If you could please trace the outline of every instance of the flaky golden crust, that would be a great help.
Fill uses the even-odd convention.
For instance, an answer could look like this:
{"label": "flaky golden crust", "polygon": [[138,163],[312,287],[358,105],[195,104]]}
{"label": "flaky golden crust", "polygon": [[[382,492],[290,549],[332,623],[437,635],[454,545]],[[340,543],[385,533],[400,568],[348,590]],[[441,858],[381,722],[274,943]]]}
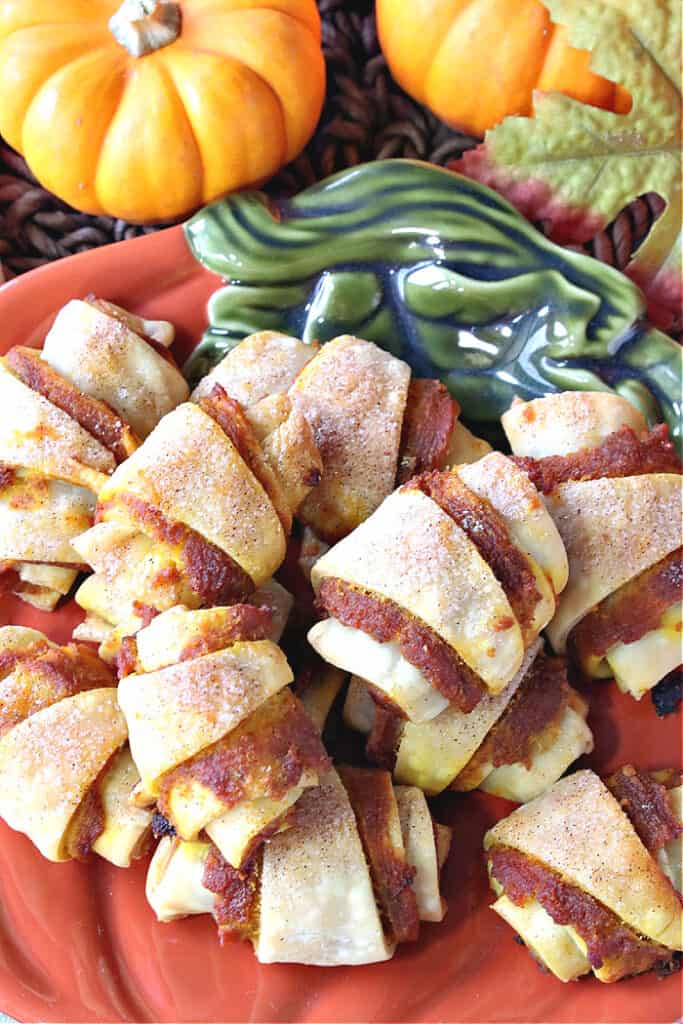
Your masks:
{"label": "flaky golden crust", "polygon": [[390,959],[393,949],[384,936],[354,815],[344,788],[336,772],[332,771],[321,778],[319,787],[307,791],[298,802],[296,825],[270,840],[264,849],[262,876],[260,933],[255,948],[260,962],[300,962],[328,966],[361,964]]}
{"label": "flaky golden crust", "polygon": [[628,426],[639,434],[647,430],[647,425],[642,415],[630,402],[618,395],[600,392],[575,392],[571,391],[552,395],[526,402],[516,401],[500,420],[514,455],[542,458],[551,455],[564,455],[597,445],[610,434],[624,426]]}
{"label": "flaky golden crust", "polygon": [[566,548],[570,566],[570,576],[556,615],[547,630],[555,651],[563,653],[569,632],[584,615],[613,591],[659,561],[681,545],[681,477],[675,474],[650,474],[641,476],[569,482],[561,485],[545,500]]}
{"label": "flaky golden crust", "polygon": [[682,910],[678,897],[652,856],[643,845],[622,809],[607,788],[592,771],[583,770],[559,781],[541,796],[519,808],[492,828],[485,837],[485,849],[500,845],[515,849],[537,860],[598,900],[638,933],[672,949],[681,949]]}
{"label": "flaky golden crust", "polygon": [[292,403],[310,422],[324,465],[322,481],[301,506],[300,518],[325,539],[337,539],[345,535],[370,515],[393,489],[396,478],[402,422],[410,378],[409,366],[373,344],[347,335],[335,339],[324,346],[316,357],[302,370],[290,391]]}
{"label": "flaky golden crust", "polygon": [[[184,523],[231,557],[258,586],[269,578],[282,562],[285,552],[285,535],[277,515],[267,494],[219,425],[194,404],[185,403],[167,415],[139,449],[115,472],[100,493],[101,504],[116,503],[117,494],[132,494],[158,508],[169,520]],[[206,464],[210,458],[210,473]]]}
{"label": "flaky golden crust", "polygon": [[0,561],[19,561],[81,565],[83,560],[73,548],[71,540],[91,526],[95,507],[95,496],[84,488],[45,477],[33,471],[16,470],[5,484],[0,481]]}
{"label": "flaky golden crust", "polygon": [[228,733],[251,714],[260,704],[292,681],[292,674],[283,653],[269,640],[238,643],[222,650],[147,673],[129,675],[119,683],[119,702],[128,723],[132,753],[146,792],[156,796],[162,775]]}
{"label": "flaky golden crust", "polygon": [[[187,398],[189,390],[182,375],[169,356],[163,355],[137,332],[153,325],[105,303],[72,300],[61,310],[45,340],[42,356],[59,373],[88,395],[106,403],[123,417],[139,437],[146,437],[163,416]],[[164,327],[172,333],[171,325],[158,323],[157,327]]]}
{"label": "flaky golden crust", "polygon": [[302,370],[317,354],[319,347],[315,342],[307,343],[286,335],[271,331],[264,331],[249,336],[232,349],[210,373],[199,382],[191,397],[193,402],[210,393],[216,383],[220,384],[228,394],[248,409],[269,396],[286,392]]}
{"label": "flaky golden crust", "polygon": [[111,687],[80,692],[39,711],[14,727],[0,741],[0,815],[12,828],[27,834],[44,856],[51,860],[65,860],[64,840],[72,817],[101,770],[126,739],[126,724],[116,702],[116,691]]}
{"label": "flaky golden crust", "polygon": [[459,526],[428,497],[418,490],[405,487],[387,498],[373,516],[319,559],[312,571],[312,583],[317,590],[324,578],[335,577],[382,595],[417,617],[446,641],[481,678],[492,692],[500,692],[520,668],[523,656],[522,637],[506,596],[491,570]]}
{"label": "flaky golden crust", "polygon": [[3,412],[0,422],[0,463],[10,466],[31,469],[45,476],[87,487],[97,492],[104,480],[103,474],[111,473],[115,466],[114,456],[67,414],[15,377],[6,366],[4,360],[0,360],[0,402]]}

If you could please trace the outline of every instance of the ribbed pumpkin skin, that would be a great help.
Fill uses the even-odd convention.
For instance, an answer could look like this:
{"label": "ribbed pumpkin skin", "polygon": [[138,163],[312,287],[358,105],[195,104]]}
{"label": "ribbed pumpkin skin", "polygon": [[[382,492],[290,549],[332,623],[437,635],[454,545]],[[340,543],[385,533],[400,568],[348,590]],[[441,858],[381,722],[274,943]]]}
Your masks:
{"label": "ribbed pumpkin skin", "polygon": [[43,186],[82,211],[144,222],[178,218],[226,192],[265,180],[302,149],[315,128],[325,95],[325,67],[320,44],[320,21],[314,0],[181,0],[182,30],[176,42],[136,59],[114,39],[107,25],[122,0],[1,0],[0,5],[0,134],[24,156]]}
{"label": "ribbed pumpkin skin", "polygon": [[394,77],[408,93],[431,108],[444,121],[473,135],[480,135],[509,115],[530,115],[533,90],[558,91],[592,105],[617,112],[630,109],[630,98],[624,90],[589,70],[590,54],[570,47],[565,29],[552,23],[547,8],[538,0],[376,0],[380,43]]}

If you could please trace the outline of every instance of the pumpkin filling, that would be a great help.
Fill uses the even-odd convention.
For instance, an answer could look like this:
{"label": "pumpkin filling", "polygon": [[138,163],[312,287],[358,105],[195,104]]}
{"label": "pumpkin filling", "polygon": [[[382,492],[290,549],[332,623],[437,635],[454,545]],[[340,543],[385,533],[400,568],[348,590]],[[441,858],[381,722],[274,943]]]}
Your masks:
{"label": "pumpkin filling", "polygon": [[105,813],[101,790],[101,784],[112,763],[115,753],[104,766],[86,793],[70,821],[64,840],[64,854],[70,858],[82,860],[88,856],[92,850],[93,845],[105,829]]}
{"label": "pumpkin filling", "polygon": [[221,938],[226,934],[239,939],[253,939],[257,936],[259,920],[259,887],[261,870],[260,859],[255,858],[245,867],[239,870],[232,867],[222,856],[217,848],[212,844],[205,862],[202,883],[206,889],[216,894],[214,909],[214,915],[220,930]]}
{"label": "pumpkin filling", "polygon": [[45,398],[68,415],[113,454],[118,464],[122,462],[138,447],[138,442],[132,431],[106,403],[86,395],[54,370],[40,355],[38,351],[18,346],[7,352],[6,362],[16,376],[28,387]]}
{"label": "pumpkin filling", "polygon": [[318,602],[327,612],[343,625],[363,632],[379,643],[397,642],[403,657],[423,674],[426,679],[449,701],[465,712],[473,711],[486,692],[485,684],[452,647],[427,626],[391,600],[353,586],[338,578],[323,579],[318,594]]}
{"label": "pumpkin filling", "polygon": [[592,658],[603,658],[615,645],[635,643],[649,632],[658,628],[665,612],[683,597],[683,548],[678,548],[647,570],[626,583],[602,601],[574,627],[567,642],[573,648],[580,663],[584,665]]}
{"label": "pumpkin filling", "polygon": [[16,670],[10,693],[4,692],[0,707],[0,736],[19,723],[39,711],[82,691],[116,686],[116,680],[111,669],[86,646],[73,643],[63,647],[55,648],[37,646],[17,652],[6,652],[2,657],[5,663],[0,662],[0,675],[8,675]]}
{"label": "pumpkin filling", "polygon": [[108,508],[115,510],[118,504],[123,504],[146,535],[179,549],[190,587],[206,605],[229,604],[240,602],[255,589],[253,581],[232,557],[186,524],[168,519],[161,510],[133,494],[119,493],[112,501],[99,504],[95,522],[105,521]]}
{"label": "pumpkin filling", "polygon": [[[158,808],[167,819],[177,826],[174,802],[189,800],[195,813],[198,808],[192,798],[197,786],[209,791],[222,803],[220,813],[242,802],[261,799],[282,800],[292,788],[298,785],[306,772],[318,774],[329,770],[330,762],[315,726],[298,700],[288,688],[268,700],[227,736],[165,774],[161,780]],[[203,820],[202,827],[210,823]]]}
{"label": "pumpkin filling", "polygon": [[398,750],[403,732],[404,720],[402,716],[376,700],[374,693],[370,693],[375,703],[372,726],[366,742],[366,755],[371,762],[388,771],[394,771]]}
{"label": "pumpkin filling", "polygon": [[198,404],[202,410],[218,424],[237,450],[241,457],[265,491],[274,507],[286,534],[291,531],[292,517],[276,476],[264,456],[260,445],[240,403],[229,396],[223,387],[217,383],[208,395],[201,397]]}
{"label": "pumpkin filling", "polygon": [[654,856],[662,848],[679,837],[683,831],[683,827],[674,814],[667,793],[666,786],[652,778],[650,774],[643,772],[631,765],[625,765],[606,780],[606,784],[620,804],[644,845]]}
{"label": "pumpkin filling", "polygon": [[495,768],[508,764],[523,763],[529,770],[540,736],[549,746],[554,738],[553,725],[559,726],[560,720],[572,698],[577,699],[567,680],[567,667],[564,659],[549,657],[542,653],[537,657],[506,709],[490,731],[482,744],[452,785],[459,790],[468,788],[468,776],[480,777],[480,767],[491,764]]}
{"label": "pumpkin filling", "polygon": [[388,934],[395,942],[416,941],[419,931],[419,913],[413,885],[416,869],[407,864],[403,848],[395,796],[389,772],[343,766],[338,771],[349,797],[369,867],[375,893]]}
{"label": "pumpkin filling", "polygon": [[535,575],[526,557],[512,541],[502,517],[490,504],[465,485],[456,472],[432,472],[418,478],[411,483],[433,500],[466,534],[490,568],[503,589],[518,622],[523,632],[530,632],[537,604],[541,599]]}
{"label": "pumpkin filling", "polygon": [[587,957],[591,967],[599,970],[606,961],[618,961],[620,977],[646,972],[658,963],[669,961],[673,955],[670,950],[640,936],[617,917],[614,913],[585,891],[566,881],[556,872],[540,862],[512,848],[497,846],[489,851],[490,872],[503,889],[506,896],[519,907],[524,906],[534,897],[556,924],[572,927],[585,943]]}
{"label": "pumpkin filling", "polygon": [[658,473],[682,473],[681,462],[672,443],[669,439],[668,427],[661,423],[640,438],[631,427],[625,426],[610,434],[600,445],[566,455],[554,455],[539,459],[512,455],[511,460],[526,472],[532,482],[542,494],[550,494],[558,485],[570,481],[625,477]]}
{"label": "pumpkin filling", "polygon": [[443,466],[449,447],[454,426],[460,410],[457,402],[453,399],[445,386],[439,380],[414,378],[410,381],[402,428],[396,484],[400,485],[416,475],[439,469]]}

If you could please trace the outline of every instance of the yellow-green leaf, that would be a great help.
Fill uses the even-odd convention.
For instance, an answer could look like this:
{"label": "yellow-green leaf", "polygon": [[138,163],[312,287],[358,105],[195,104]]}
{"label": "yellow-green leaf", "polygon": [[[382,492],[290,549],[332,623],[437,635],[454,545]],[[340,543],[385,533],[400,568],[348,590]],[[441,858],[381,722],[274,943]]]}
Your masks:
{"label": "yellow-green leaf", "polygon": [[535,94],[533,118],[511,117],[487,133],[483,151],[466,160],[463,170],[487,181],[512,198],[530,194],[536,186],[535,199],[543,198],[549,218],[584,214],[583,222],[595,229],[609,223],[634,197],[654,191],[666,199],[666,209],[635,256],[631,269],[636,279],[649,286],[668,277],[680,288],[681,259],[681,0],[543,0],[555,22],[568,26],[571,43],[592,53],[591,68],[605,77],[624,86],[632,96],[632,108],[628,114],[614,114],[578,102],[558,93]]}

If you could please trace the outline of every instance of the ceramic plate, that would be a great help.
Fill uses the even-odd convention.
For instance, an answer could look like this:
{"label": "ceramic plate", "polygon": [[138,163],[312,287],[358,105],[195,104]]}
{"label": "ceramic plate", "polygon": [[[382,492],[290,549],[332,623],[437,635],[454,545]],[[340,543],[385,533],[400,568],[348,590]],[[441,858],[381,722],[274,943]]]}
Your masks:
{"label": "ceramic plate", "polygon": [[[124,871],[96,858],[87,863],[50,864],[42,858],[26,838],[0,824],[0,1008],[21,1021],[332,1022],[352,1021],[591,1022],[669,1024],[681,1017],[680,978],[659,980],[653,974],[608,987],[590,979],[565,986],[543,973],[515,941],[513,932],[488,909],[490,897],[481,855],[482,833],[511,806],[484,795],[452,796],[435,801],[436,816],[454,827],[454,842],[443,880],[450,909],[443,925],[424,925],[418,945],[402,947],[390,963],[351,969],[326,969],[258,964],[247,944],[218,944],[212,920],[202,917],[165,925],[158,924],[144,898],[145,860]],[[58,262],[0,288],[0,351],[18,343],[40,343],[56,311],[69,299],[92,291],[148,317],[168,318],[178,326],[177,358],[183,360],[200,340],[207,326],[206,303],[221,281],[194,260],[179,227]],[[630,759],[651,770],[680,762],[680,714],[657,720],[650,699],[636,703],[608,683],[593,686],[590,722],[596,737],[596,753],[584,761],[598,771],[609,771]],[[57,641],[65,641],[81,615],[72,603],[53,615],[38,614],[15,600],[0,600],[0,622],[36,626]]]}

